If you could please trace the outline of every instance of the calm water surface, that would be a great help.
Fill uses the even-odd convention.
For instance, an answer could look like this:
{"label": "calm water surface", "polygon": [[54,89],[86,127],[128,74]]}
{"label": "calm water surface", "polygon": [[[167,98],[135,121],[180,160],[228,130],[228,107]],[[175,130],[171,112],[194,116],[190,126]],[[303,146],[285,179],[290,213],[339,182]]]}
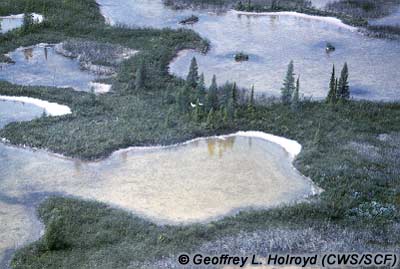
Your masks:
{"label": "calm water surface", "polygon": [[[314,185],[293,168],[287,152],[280,146],[260,139],[236,136],[231,137],[203,139],[172,147],[162,148],[125,150],[114,153],[111,157],[99,162],[86,162],[62,158],[41,150],[34,151],[10,146],[0,143],[0,224],[0,259],[3,258],[3,264],[7,263],[13,250],[28,242],[35,240],[41,235],[41,226],[35,216],[35,207],[48,195],[57,194],[97,200],[125,209],[157,222],[174,224],[209,221],[248,208],[267,208],[301,200],[314,193]],[[22,110],[12,115],[12,120],[27,120],[36,117],[41,113],[40,109],[33,108],[30,115],[27,108],[17,104],[16,107],[8,107],[8,111]],[[0,116],[0,127],[11,121],[5,116]],[[12,106],[16,103],[10,103],[5,106]]]}
{"label": "calm water surface", "polygon": [[17,63],[13,64],[4,64],[0,65],[0,80],[5,80],[15,84],[23,85],[40,86],[71,87],[77,90],[87,91],[91,88],[89,83],[97,78],[97,76],[90,72],[81,70],[79,63],[76,59],[71,59],[58,54],[54,50],[54,46],[44,45],[38,45],[27,48],[20,48],[10,53],[9,56]]}
{"label": "calm water surface", "polygon": [[0,33],[5,33],[11,30],[18,28],[22,26],[23,20],[22,18],[0,18]]}
{"label": "calm water surface", "polygon": [[[133,26],[169,27],[174,28],[182,27],[177,22],[191,14],[197,14],[201,21],[193,26],[184,26],[196,31],[202,36],[210,40],[212,47],[210,52],[205,55],[191,51],[183,52],[170,66],[170,72],[182,77],[186,76],[191,58],[195,55],[199,63],[200,71],[205,73],[206,78],[209,82],[213,74],[217,74],[217,78],[220,83],[227,81],[237,81],[240,86],[249,87],[254,84],[257,92],[262,92],[268,95],[278,95],[287,66],[290,60],[294,60],[297,75],[301,76],[301,85],[303,94],[309,97],[320,98],[326,97],[331,70],[334,63],[339,69],[347,61],[350,69],[350,80],[353,98],[391,101],[399,98],[400,77],[396,68],[400,63],[400,42],[365,37],[359,33],[327,22],[284,15],[250,16],[229,12],[222,14],[187,10],[181,11],[176,11],[165,8],[160,0],[99,0],[102,11],[111,23],[122,23]],[[239,63],[235,62],[233,58],[234,54],[241,51],[250,54],[250,61]],[[327,54],[325,48],[327,42],[332,43],[336,48],[335,52]]]}

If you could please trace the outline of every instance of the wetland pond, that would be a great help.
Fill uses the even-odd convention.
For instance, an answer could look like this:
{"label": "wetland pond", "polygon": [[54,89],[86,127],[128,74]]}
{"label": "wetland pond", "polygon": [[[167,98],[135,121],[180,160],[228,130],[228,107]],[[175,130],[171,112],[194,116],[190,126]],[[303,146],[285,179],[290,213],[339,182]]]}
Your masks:
{"label": "wetland pond", "polygon": [[[88,162],[65,158],[40,150],[31,150],[0,143],[0,252],[0,267],[5,267],[15,249],[40,237],[43,229],[35,214],[36,206],[49,195],[58,194],[103,202],[129,211],[161,224],[182,224],[211,221],[247,208],[267,208],[300,201],[318,191],[312,182],[300,174],[292,165],[293,157],[282,146],[264,139],[258,132],[255,137],[244,133],[221,137],[204,138],[169,147],[135,148],[118,151],[102,161]],[[398,73],[400,42],[365,37],[351,27],[342,24],[336,20],[329,20],[295,14],[246,15],[231,11],[219,14],[213,12],[188,10],[174,11],[163,6],[161,0],[99,0],[102,11],[109,22],[148,27],[181,27],[177,22],[193,14],[199,16],[200,22],[192,26],[183,26],[194,30],[211,41],[211,51],[205,55],[192,51],[184,51],[170,64],[170,71],[179,76],[186,76],[191,58],[196,55],[200,70],[204,72],[208,82],[213,74],[218,74],[218,82],[236,81],[242,86],[255,85],[257,91],[269,95],[277,95],[289,61],[294,60],[297,74],[301,75],[302,91],[306,97],[323,98],[326,94],[332,63],[341,66],[346,60],[349,64],[353,97],[376,100],[398,100],[400,79]],[[53,46],[39,45],[34,47],[18,49],[8,55],[17,63],[1,66],[0,79],[23,85],[34,85],[72,87],[77,90],[88,90],[91,81],[96,79],[95,75],[80,69],[78,61],[55,53]],[[0,101],[0,128],[11,122],[29,120],[42,115],[43,109],[30,105],[7,101]],[[239,51],[243,51],[251,56],[248,62],[236,63],[232,57]],[[3,31],[20,26],[17,22],[2,20]],[[324,51],[327,41],[335,45],[336,51],[328,54]]]}
{"label": "wetland pond", "polygon": [[24,48],[20,48],[8,54],[15,63],[13,64],[0,64],[0,80],[5,80],[14,84],[32,86],[51,86],[65,88],[70,87],[76,90],[87,91],[90,89],[91,82],[95,80],[97,76],[91,72],[81,70],[78,60],[65,57],[55,52],[54,46],[45,44],[40,44],[35,46]]}
{"label": "wetland pond", "polygon": [[[209,221],[233,214],[242,209],[252,208],[256,209],[272,207],[299,201],[313,194],[318,190],[311,181],[300,174],[291,164],[295,153],[286,151],[281,145],[262,139],[265,134],[256,132],[224,136],[198,139],[174,146],[166,147],[134,148],[117,151],[106,159],[95,162],[87,162],[61,157],[42,150],[33,150],[15,147],[0,143],[0,202],[1,206],[0,223],[0,236],[3,240],[0,246],[0,251],[5,257],[13,249],[40,236],[41,225],[34,216],[35,206],[47,196],[53,194],[58,194],[100,201],[130,211],[160,224],[183,224]],[[32,107],[31,114],[28,113],[30,106],[12,102],[1,103],[1,126],[13,120],[27,120],[40,115],[43,110]],[[289,146],[301,147],[295,142],[283,139]],[[12,114],[8,118],[3,109]]]}
{"label": "wetland pond", "polygon": [[[172,10],[164,6],[160,0],[98,0],[102,12],[111,24],[119,23],[134,26],[163,28],[167,27],[176,28],[183,27],[192,29],[211,42],[211,49],[206,55],[193,51],[184,51],[170,64],[170,72],[181,77],[186,77],[192,57],[197,57],[200,72],[204,72],[207,82],[211,80],[213,74],[217,74],[217,80],[221,84],[228,80],[235,81],[241,86],[249,88],[255,84],[255,91],[269,96],[279,94],[289,61],[294,60],[296,74],[301,76],[301,91],[306,97],[323,98],[327,95],[331,70],[334,63],[339,70],[345,62],[349,62],[350,84],[352,88],[352,96],[357,99],[381,100],[386,101],[399,100],[399,92],[400,78],[397,67],[400,63],[400,41],[371,38],[363,35],[354,28],[332,19],[288,13],[276,13],[268,15],[241,14],[233,11],[218,13],[208,11]],[[199,16],[199,22],[191,26],[181,26],[178,22],[192,14]],[[249,61],[237,63],[234,59],[234,55],[242,51],[250,56]],[[327,53],[325,48],[328,42],[336,47],[335,52]]]}
{"label": "wetland pond", "polygon": [[14,29],[21,27],[23,22],[23,18],[17,17],[0,17],[0,33],[5,33]]}

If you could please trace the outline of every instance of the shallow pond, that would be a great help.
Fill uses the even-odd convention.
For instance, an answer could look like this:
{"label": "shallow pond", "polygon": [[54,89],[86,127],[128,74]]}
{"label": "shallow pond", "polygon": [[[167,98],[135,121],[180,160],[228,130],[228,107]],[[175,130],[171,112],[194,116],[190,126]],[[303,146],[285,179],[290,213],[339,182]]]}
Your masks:
{"label": "shallow pond", "polygon": [[[209,221],[248,208],[267,208],[298,201],[316,192],[316,188],[310,180],[302,176],[291,164],[292,156],[277,144],[258,138],[233,135],[231,136],[200,139],[176,146],[157,148],[135,148],[118,151],[108,158],[97,162],[86,162],[64,158],[39,150],[31,150],[0,144],[0,236],[3,240],[0,246],[0,254],[8,259],[10,250],[24,243],[37,239],[40,235],[41,227],[34,215],[34,207],[48,195],[57,194],[97,200],[128,210],[158,223],[168,223],[173,224]],[[32,108],[31,112],[21,104],[9,102],[5,105],[7,111],[20,111],[7,118],[1,113],[0,121],[1,127],[12,120],[25,120],[39,116],[42,109]]]}
{"label": "shallow pond", "polygon": [[[205,55],[192,51],[183,52],[170,64],[170,71],[182,77],[186,77],[191,58],[196,55],[200,71],[205,73],[206,79],[209,83],[213,74],[217,74],[217,82],[236,81],[240,86],[249,87],[254,84],[256,91],[271,95],[279,95],[282,83],[289,61],[294,59],[296,75],[301,76],[301,91],[306,97],[323,98],[327,93],[332,65],[336,64],[337,68],[341,68],[344,62],[348,62],[350,71],[350,82],[354,98],[378,100],[398,100],[400,79],[397,68],[400,63],[400,42],[366,37],[350,27],[316,18],[287,15],[241,15],[234,11],[218,14],[202,11],[176,11],[166,8],[160,0],[99,0],[102,12],[111,23],[122,23],[133,26],[170,27],[174,28],[185,27],[192,29],[211,41],[211,51]],[[196,14],[201,20],[193,26],[180,26],[177,22],[191,14]],[[234,54],[241,51],[250,55],[250,61],[240,63],[234,62]],[[336,47],[336,51],[327,54],[325,48],[328,41]]]}
{"label": "shallow pond", "polygon": [[5,80],[20,85],[43,86],[71,87],[77,90],[87,91],[90,90],[90,82],[99,77],[90,72],[81,70],[78,60],[65,57],[55,52],[54,47],[52,46],[42,44],[36,46],[25,48],[20,48],[8,54],[15,62],[15,64],[4,64],[0,65],[0,80]]}
{"label": "shallow pond", "polygon": [[14,29],[18,28],[22,26],[23,20],[22,18],[6,18],[8,17],[1,18],[0,16],[0,33],[5,33]]}

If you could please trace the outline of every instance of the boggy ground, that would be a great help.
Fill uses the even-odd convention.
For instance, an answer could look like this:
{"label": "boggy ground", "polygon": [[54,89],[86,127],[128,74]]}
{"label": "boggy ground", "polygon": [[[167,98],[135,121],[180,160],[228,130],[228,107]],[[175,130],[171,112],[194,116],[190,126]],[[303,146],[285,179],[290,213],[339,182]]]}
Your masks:
{"label": "boggy ground", "polygon": [[[183,226],[159,226],[103,204],[67,198],[53,197],[39,207],[39,215],[46,225],[46,234],[44,238],[18,251],[12,262],[13,268],[126,268],[132,265],[153,262],[163,257],[208,248],[212,252],[220,237],[240,238],[249,232],[266,233],[279,229],[302,232],[309,226],[314,237],[303,239],[311,244],[317,244],[320,231],[330,234],[347,231],[356,234],[366,249],[387,250],[398,249],[399,239],[394,236],[399,219],[398,208],[400,204],[399,164],[400,104],[351,101],[333,107],[320,102],[304,101],[296,112],[279,103],[258,104],[253,110],[244,105],[238,107],[235,119],[227,123],[222,121],[210,125],[203,121],[193,121],[192,116],[177,109],[175,105],[175,95],[184,82],[168,74],[167,66],[178,50],[186,48],[204,49],[208,44],[191,31],[177,30],[130,29],[106,26],[94,0],[74,0],[64,1],[47,0],[30,2],[29,10],[44,14],[47,19],[43,24],[34,27],[28,32],[14,30],[0,37],[0,53],[6,53],[20,46],[32,45],[40,42],[57,43],[73,38],[116,44],[139,51],[137,55],[119,65],[118,76],[112,80],[113,88],[111,93],[99,96],[76,91],[42,87],[23,87],[0,82],[0,94],[29,96],[69,105],[73,111],[72,115],[52,118],[44,117],[28,122],[10,124],[0,131],[0,136],[9,139],[11,144],[24,144],[83,159],[94,159],[106,157],[116,149],[137,145],[169,144],[211,134],[229,133],[238,130],[258,130],[298,140],[305,147],[294,164],[303,174],[312,178],[325,192],[311,202],[265,211],[250,211],[212,223]],[[145,91],[133,91],[132,82],[139,61],[144,61],[147,74]],[[22,13],[26,6],[24,0],[0,2],[0,14]],[[278,243],[277,251],[286,251],[285,244]],[[299,252],[313,249],[299,247]],[[242,243],[244,247],[249,242],[246,238]],[[349,243],[349,248],[358,247]]]}

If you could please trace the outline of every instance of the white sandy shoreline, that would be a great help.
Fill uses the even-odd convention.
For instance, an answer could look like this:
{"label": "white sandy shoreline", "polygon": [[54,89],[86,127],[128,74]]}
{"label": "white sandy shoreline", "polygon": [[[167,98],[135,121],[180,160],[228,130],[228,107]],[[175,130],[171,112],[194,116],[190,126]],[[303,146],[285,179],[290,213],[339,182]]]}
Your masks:
{"label": "white sandy shoreline", "polygon": [[122,152],[133,151],[138,150],[136,151],[141,151],[157,149],[162,149],[171,148],[192,143],[198,141],[202,140],[215,138],[220,139],[224,139],[236,136],[257,138],[261,139],[277,144],[283,148],[289,155],[292,162],[301,151],[302,147],[297,141],[259,131],[238,131],[238,132],[226,135],[213,136],[205,137],[200,137],[196,138],[180,143],[165,146],[161,145],[149,146],[134,146],[123,149],[118,150],[113,152],[112,155],[118,154]]}
{"label": "white sandy shoreline", "polygon": [[313,15],[302,13],[290,11],[274,12],[250,12],[231,10],[232,13],[240,15],[262,16],[290,16],[308,19],[311,19],[320,21],[332,24],[342,28],[344,28],[351,31],[357,31],[358,29],[359,28],[343,23],[340,19],[333,17],[329,17]]}
{"label": "white sandy shoreline", "polygon": [[44,109],[47,114],[51,116],[60,116],[70,114],[72,113],[70,108],[68,106],[62,105],[55,103],[50,102],[39,99],[29,97],[19,96],[6,96],[0,95],[0,100],[7,101],[12,101],[24,103],[32,104],[39,107]]}

